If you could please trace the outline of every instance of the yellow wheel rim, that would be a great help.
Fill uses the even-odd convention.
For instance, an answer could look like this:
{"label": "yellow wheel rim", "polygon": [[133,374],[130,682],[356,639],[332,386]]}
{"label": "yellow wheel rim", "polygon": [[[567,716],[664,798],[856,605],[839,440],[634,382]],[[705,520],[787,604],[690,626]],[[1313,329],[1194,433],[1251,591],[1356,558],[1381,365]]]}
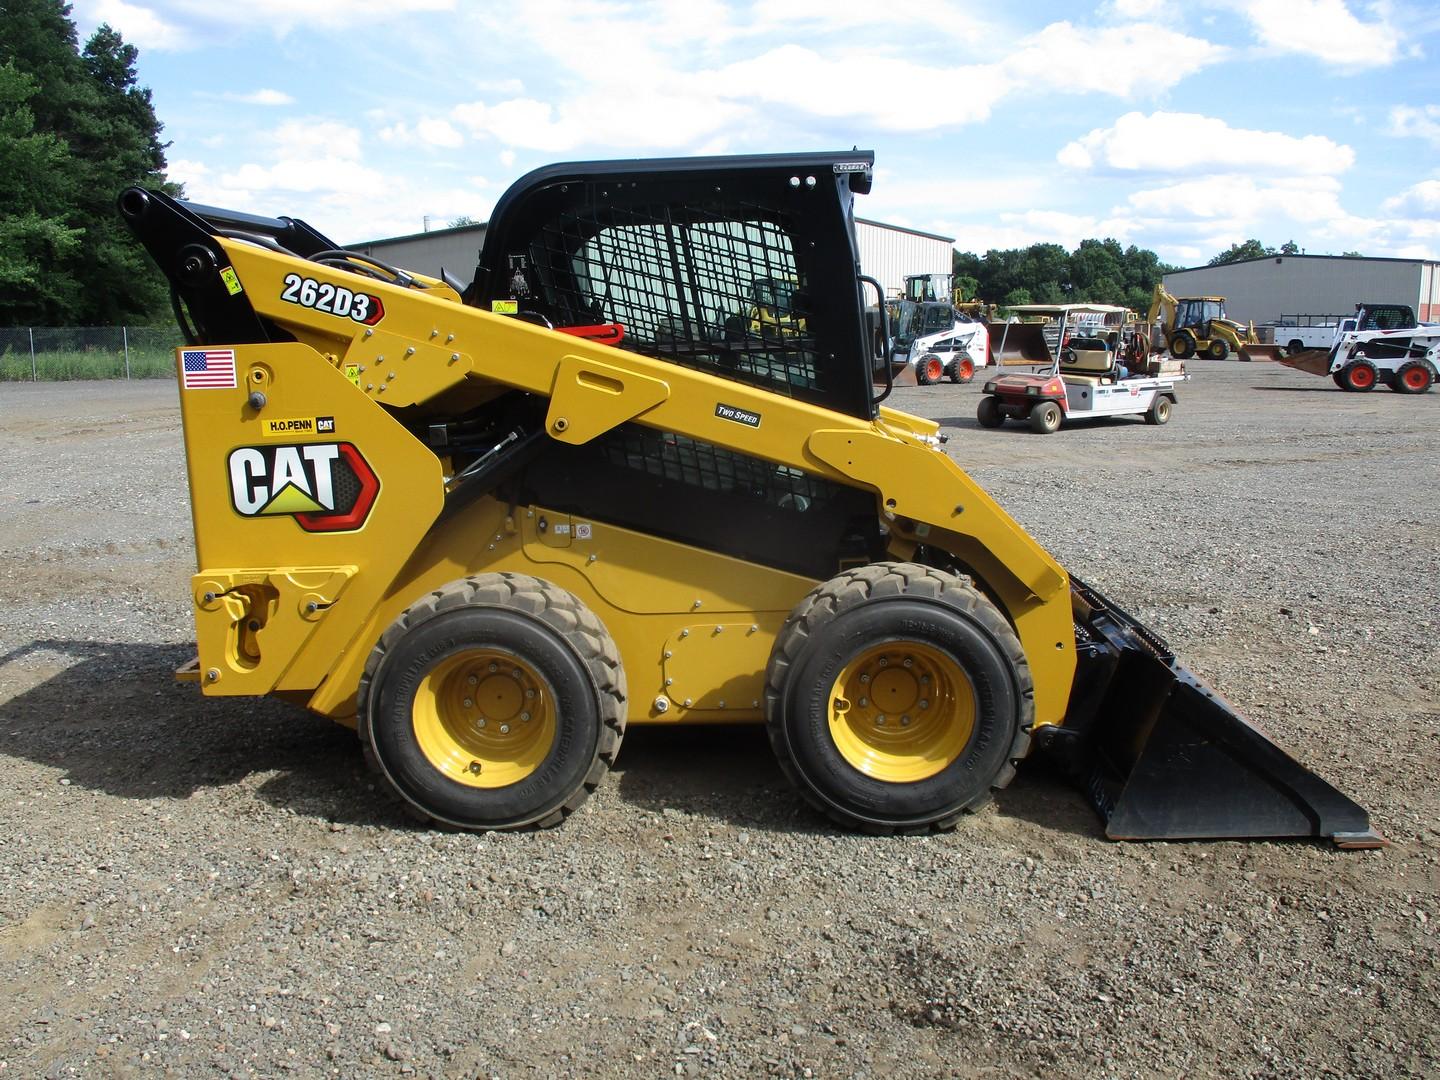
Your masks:
{"label": "yellow wheel rim", "polygon": [[968,678],[949,655],[914,641],[876,645],[856,655],[835,680],[830,693],[829,727],[833,742],[844,759],[857,770],[877,780],[895,783],[917,782],[936,775],[956,761],[968,743],[975,726],[975,694]]}
{"label": "yellow wheel rim", "polygon": [[424,677],[417,689],[412,710],[412,725],[420,749],[432,766],[451,780],[476,788],[501,788],[518,782],[533,774],[547,756],[554,741],[556,728],[553,700],[547,683],[531,666],[511,653],[496,649],[467,650],[444,659]]}

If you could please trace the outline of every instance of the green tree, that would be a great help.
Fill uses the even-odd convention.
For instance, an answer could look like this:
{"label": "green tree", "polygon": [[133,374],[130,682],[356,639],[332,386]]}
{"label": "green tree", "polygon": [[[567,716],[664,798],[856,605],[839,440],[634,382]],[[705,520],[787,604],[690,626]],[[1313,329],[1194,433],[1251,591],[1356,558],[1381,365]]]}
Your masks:
{"label": "green tree", "polygon": [[1297,255],[1302,254],[1302,250],[1293,239],[1288,241],[1280,247],[1278,254],[1286,256]]}
{"label": "green tree", "polygon": [[1258,240],[1252,238],[1238,244],[1233,245],[1210,260],[1207,265],[1211,266],[1222,265],[1246,260],[1273,256],[1277,254],[1275,249],[1265,246]]}
{"label": "green tree", "polygon": [[1034,303],[1031,292],[1024,288],[1012,288],[1004,297],[1002,302],[1003,306],[1008,307]]}
{"label": "green tree", "polygon": [[66,147],[56,136],[34,132],[34,117],[27,103],[36,91],[35,82],[8,62],[0,66],[0,176],[5,179],[0,185],[0,296],[9,318],[18,323],[36,321],[63,301],[55,291],[56,282],[46,271],[47,266],[68,254],[78,244],[78,232],[66,225],[63,216],[52,212],[58,201],[59,177],[65,165]]}
{"label": "green tree", "polygon": [[448,227],[453,228],[478,225],[482,223],[470,215],[462,215],[448,222]]}
{"label": "green tree", "polygon": [[105,323],[156,316],[164,310],[165,284],[162,276],[118,218],[114,199],[124,187],[134,183],[176,192],[164,179],[165,156],[149,90],[137,86],[137,50],[103,24],[80,50],[68,3],[57,0],[3,0],[0,4],[0,61],[29,77],[35,89],[27,103],[36,133],[57,140],[65,152],[50,165],[53,181],[34,210],[45,219],[62,221],[72,242],[58,246],[43,262],[43,304],[20,310],[9,304],[0,305],[0,322]]}

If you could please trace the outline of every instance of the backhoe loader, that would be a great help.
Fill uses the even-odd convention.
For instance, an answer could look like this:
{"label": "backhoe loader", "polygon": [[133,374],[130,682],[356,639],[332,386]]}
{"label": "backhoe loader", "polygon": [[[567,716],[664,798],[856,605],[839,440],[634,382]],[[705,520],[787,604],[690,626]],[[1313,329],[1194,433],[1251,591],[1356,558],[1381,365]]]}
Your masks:
{"label": "backhoe loader", "polygon": [[1225,298],[1212,296],[1175,298],[1161,283],[1156,283],[1146,325],[1161,324],[1161,341],[1155,345],[1160,350],[1168,349],[1173,356],[1182,359],[1197,356],[1224,361],[1233,353],[1243,360],[1279,360],[1284,352],[1280,346],[1260,342],[1253,325],[1243,325],[1225,316]]}
{"label": "backhoe loader", "polygon": [[[944,830],[990,798],[1032,750],[1052,753],[1090,794],[1113,837],[1320,836],[1351,847],[1382,844],[1363,809],[1287,756],[1178,662],[1160,638],[1067,572],[947,456],[937,424],[893,410],[872,380],[885,336],[866,330],[866,306],[885,308],[879,284],[860,273],[852,201],[872,184],[873,154],[856,152],[562,164],[520,178],[497,203],[473,281],[419,275],[340,248],[303,222],[193,205],[134,187],[120,195],[120,211],[169,279],[184,339],[176,358],[198,566],[192,585],[199,658],[179,673],[211,696],[278,695],[356,729],[364,754],[405,805],[434,822],[472,830],[554,826],[576,809],[614,762],[628,724],[764,724],[782,769],[806,800],[844,826],[880,833]],[[758,280],[794,281],[806,322],[804,334],[727,334]]]}

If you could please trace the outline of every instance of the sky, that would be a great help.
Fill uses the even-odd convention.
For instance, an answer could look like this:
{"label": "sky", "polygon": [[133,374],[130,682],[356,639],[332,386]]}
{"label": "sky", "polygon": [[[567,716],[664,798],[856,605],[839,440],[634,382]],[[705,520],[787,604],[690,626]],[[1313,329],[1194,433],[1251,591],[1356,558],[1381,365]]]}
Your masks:
{"label": "sky", "polygon": [[82,38],[105,21],[141,50],[137,68],[165,127],[171,176],[192,200],[253,213],[300,217],[342,244],[438,229],[463,216],[483,221],[508,185],[531,169],[557,161],[870,148],[877,154],[874,190],[857,201],[858,216],[948,236],[967,252],[1104,236],[1154,250],[1168,263],[1193,266],[1252,236],[1275,248],[1291,240],[1307,253],[1440,258],[1440,4],[1418,0],[1104,0],[1098,3],[833,0],[525,0],[518,4],[433,0],[72,0]]}

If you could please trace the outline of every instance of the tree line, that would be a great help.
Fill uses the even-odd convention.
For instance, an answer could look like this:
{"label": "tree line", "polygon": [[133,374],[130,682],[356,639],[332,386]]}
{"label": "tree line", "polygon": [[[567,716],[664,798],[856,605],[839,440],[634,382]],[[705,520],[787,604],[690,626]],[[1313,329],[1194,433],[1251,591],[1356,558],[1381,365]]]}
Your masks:
{"label": "tree line", "polygon": [[1025,248],[991,249],[983,255],[956,251],[952,261],[957,284],[968,296],[1006,307],[1021,304],[1098,303],[1119,305],[1142,311],[1149,307],[1154,286],[1164,274],[1179,268],[1162,263],[1154,252],[1108,238],[1083,240],[1072,252],[1055,243],[1037,243]]}
{"label": "tree line", "polygon": [[[1164,275],[1182,268],[1162,263],[1155,252],[1132,245],[1124,247],[1114,239],[1084,239],[1072,252],[1054,243],[1037,243],[1024,248],[987,250],[984,255],[955,251],[953,257],[954,280],[967,297],[1006,307],[1021,304],[1099,303],[1120,305],[1143,313],[1149,309],[1154,287]],[[1255,258],[1303,254],[1293,240],[1276,249],[1250,238],[1217,254],[1207,265],[1213,266]],[[1346,251],[1344,256],[1357,257],[1360,253]]]}
{"label": "tree line", "polygon": [[69,4],[56,0],[0,0],[0,325],[111,325],[168,319],[168,288],[162,276],[115,211],[118,193],[135,183],[176,193],[179,189],[166,181],[165,146],[148,88],[137,86],[137,50],[108,25],[101,25],[81,47]]}

